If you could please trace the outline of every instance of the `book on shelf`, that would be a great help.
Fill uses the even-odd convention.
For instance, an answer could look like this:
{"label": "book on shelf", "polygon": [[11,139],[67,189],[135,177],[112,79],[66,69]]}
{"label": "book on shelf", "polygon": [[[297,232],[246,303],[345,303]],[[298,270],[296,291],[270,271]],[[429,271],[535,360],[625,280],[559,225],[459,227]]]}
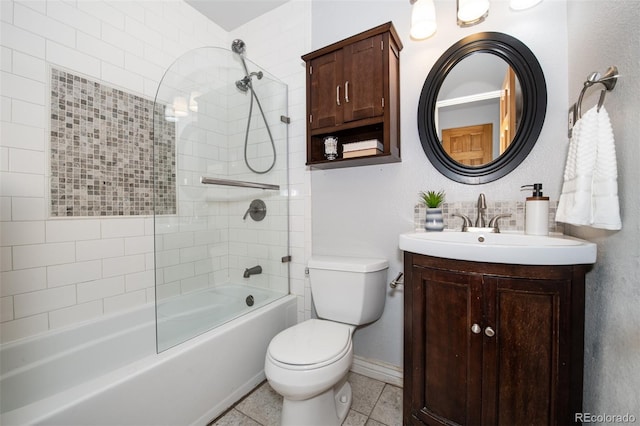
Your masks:
{"label": "book on shelf", "polygon": [[370,140],[360,141],[356,142],[348,143],[343,144],[343,153],[345,153],[354,151],[358,151],[370,149],[376,149],[382,152],[384,148],[382,142],[376,139],[372,139]]}
{"label": "book on shelf", "polygon": [[363,149],[352,151],[347,151],[343,152],[343,158],[354,158],[363,156],[367,156],[381,154],[382,152],[383,151],[376,148],[369,148],[367,149]]}

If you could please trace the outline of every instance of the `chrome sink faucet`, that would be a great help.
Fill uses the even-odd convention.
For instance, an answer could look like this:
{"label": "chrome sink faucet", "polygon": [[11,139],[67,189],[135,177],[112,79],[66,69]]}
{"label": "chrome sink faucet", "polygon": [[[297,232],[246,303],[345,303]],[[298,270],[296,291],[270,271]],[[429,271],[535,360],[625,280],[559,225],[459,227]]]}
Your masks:
{"label": "chrome sink faucet", "polygon": [[486,226],[485,213],[487,208],[485,194],[480,192],[477,203],[477,214],[475,222],[475,227],[482,228]]}
{"label": "chrome sink faucet", "polygon": [[454,213],[453,216],[461,217],[463,219],[462,232],[488,232],[499,233],[500,231],[498,221],[502,218],[510,217],[512,214],[499,214],[492,218],[487,225],[485,217],[487,209],[486,198],[484,193],[480,193],[477,202],[477,214],[474,226],[470,219],[466,216],[462,214]]}

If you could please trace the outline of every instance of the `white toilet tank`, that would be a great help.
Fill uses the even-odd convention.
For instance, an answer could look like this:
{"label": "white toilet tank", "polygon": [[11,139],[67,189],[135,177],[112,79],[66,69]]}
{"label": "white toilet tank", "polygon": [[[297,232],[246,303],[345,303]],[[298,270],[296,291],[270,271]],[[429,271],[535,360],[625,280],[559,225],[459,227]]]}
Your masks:
{"label": "white toilet tank", "polygon": [[388,261],[384,259],[329,256],[312,256],[308,264],[311,291],[318,316],[324,319],[355,325],[360,325],[372,322],[380,318],[382,314],[386,298],[386,292]]}

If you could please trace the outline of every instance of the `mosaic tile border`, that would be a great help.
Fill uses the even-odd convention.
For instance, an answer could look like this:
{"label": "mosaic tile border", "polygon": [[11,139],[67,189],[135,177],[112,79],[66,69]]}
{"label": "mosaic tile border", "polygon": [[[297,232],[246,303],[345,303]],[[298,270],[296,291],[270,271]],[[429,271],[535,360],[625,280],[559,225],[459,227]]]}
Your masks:
{"label": "mosaic tile border", "polygon": [[[175,124],[164,120],[164,106],[155,107],[152,101],[59,69],[51,68],[50,133],[50,212],[52,217],[151,215],[154,211],[153,189],[154,181],[154,166],[159,190],[163,196],[157,197],[156,214],[176,214],[176,191]],[[159,136],[155,155],[160,161],[154,162],[154,115]]]}
{"label": "mosaic tile border", "polygon": [[[499,225],[500,229],[514,231],[524,231],[525,215],[525,203],[521,201],[503,201],[491,202],[487,201],[487,205],[486,220],[500,214],[511,214],[511,218],[505,218],[500,220]],[[453,216],[454,213],[466,215],[474,222],[476,215],[477,202],[470,201],[468,202],[461,202],[445,203],[442,205],[443,211],[443,220],[446,229],[460,230],[462,226],[462,219],[458,217]],[[557,201],[550,201],[549,206],[549,232],[564,233],[564,224],[555,221],[555,217],[558,203]],[[423,204],[419,203],[414,206],[414,223],[415,229],[424,229],[424,224],[426,216],[426,208]]]}

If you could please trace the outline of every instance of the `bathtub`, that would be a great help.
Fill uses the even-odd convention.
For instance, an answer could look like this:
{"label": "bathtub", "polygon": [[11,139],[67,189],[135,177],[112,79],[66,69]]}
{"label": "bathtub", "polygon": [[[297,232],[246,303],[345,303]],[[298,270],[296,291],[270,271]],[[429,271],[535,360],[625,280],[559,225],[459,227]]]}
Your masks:
{"label": "bathtub", "polygon": [[[280,331],[294,324],[297,319],[297,304],[295,296],[287,295],[270,302],[258,301],[252,310],[238,317],[227,312],[222,325],[156,354],[155,306],[151,305],[123,314],[112,316],[87,324],[4,345],[0,349],[0,409],[0,425],[11,425],[205,425],[264,380],[264,357],[271,338]],[[192,316],[187,315],[174,304],[166,304],[158,310],[158,321],[167,321],[181,315],[181,324],[202,320],[203,316],[212,315],[202,306],[190,306]],[[244,293],[230,287],[218,289],[229,296],[226,303]],[[169,336],[176,337],[180,332],[172,325]],[[194,299],[201,302],[211,295],[203,293]]]}

